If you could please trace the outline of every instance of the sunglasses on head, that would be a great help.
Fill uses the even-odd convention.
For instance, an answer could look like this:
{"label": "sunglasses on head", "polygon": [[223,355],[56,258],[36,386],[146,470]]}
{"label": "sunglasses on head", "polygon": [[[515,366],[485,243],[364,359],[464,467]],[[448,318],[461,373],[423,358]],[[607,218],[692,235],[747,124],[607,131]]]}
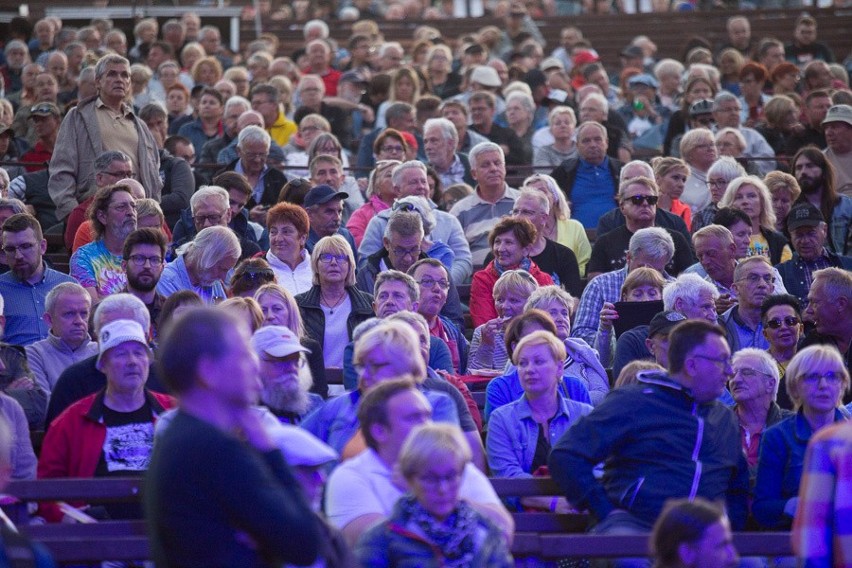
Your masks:
{"label": "sunglasses on head", "polygon": [[393,210],[395,211],[414,212],[418,211],[415,205],[411,203],[407,202],[396,202],[393,206]]}
{"label": "sunglasses on head", "polygon": [[626,198],[622,201],[628,201],[636,206],[640,206],[644,202],[645,202],[652,206],[657,204],[658,200],[658,196],[648,195],[637,195],[630,197]]}
{"label": "sunglasses on head", "polygon": [[275,276],[274,272],[270,269],[249,269],[242,273],[240,277],[252,280],[256,280],[263,279],[273,280]]}

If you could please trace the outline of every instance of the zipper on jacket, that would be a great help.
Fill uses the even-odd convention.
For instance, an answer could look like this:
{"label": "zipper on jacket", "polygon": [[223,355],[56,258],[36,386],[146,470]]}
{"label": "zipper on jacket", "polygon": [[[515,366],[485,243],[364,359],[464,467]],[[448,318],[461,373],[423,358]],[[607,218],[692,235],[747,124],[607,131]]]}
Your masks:
{"label": "zipper on jacket", "polygon": [[697,433],[692,459],[695,464],[695,471],[692,485],[689,496],[691,502],[696,496],[700,482],[703,466],[702,462],[699,460],[699,456],[702,443],[704,426],[704,418],[698,415],[698,404],[693,402],[692,414],[696,417],[697,423]]}

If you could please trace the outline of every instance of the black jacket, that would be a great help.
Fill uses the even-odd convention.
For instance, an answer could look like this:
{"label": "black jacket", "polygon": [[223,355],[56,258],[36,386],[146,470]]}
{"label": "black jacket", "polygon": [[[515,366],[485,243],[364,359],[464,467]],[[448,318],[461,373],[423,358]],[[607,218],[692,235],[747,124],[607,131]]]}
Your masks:
{"label": "black jacket", "polygon": [[[264,188],[259,204],[252,196],[246,206],[249,210],[257,205],[272,206],[278,202],[278,197],[283,186],[288,182],[288,178],[279,170],[270,167],[267,171],[264,177]],[[239,158],[227,165],[224,169],[217,172],[217,174],[229,171],[234,171],[239,160]]]}
{"label": "black jacket", "polygon": [[[306,336],[314,340],[324,348],[325,323],[325,315],[320,306],[321,290],[319,285],[314,285],[310,290],[296,296],[295,299],[300,310],[304,326]],[[373,300],[372,295],[363,292],[354,286],[346,287],[352,306],[347,322],[348,341],[351,341],[354,328],[359,324],[374,316],[372,305]]]}
{"label": "black jacket", "polygon": [[[571,196],[579,162],[579,156],[573,156],[565,160],[551,172],[551,175],[565,194],[566,198],[571,202]],[[617,192],[619,185],[619,174],[622,167],[623,163],[609,156],[608,165],[613,181],[614,186]],[[615,195],[613,195],[613,203],[615,206]]]}

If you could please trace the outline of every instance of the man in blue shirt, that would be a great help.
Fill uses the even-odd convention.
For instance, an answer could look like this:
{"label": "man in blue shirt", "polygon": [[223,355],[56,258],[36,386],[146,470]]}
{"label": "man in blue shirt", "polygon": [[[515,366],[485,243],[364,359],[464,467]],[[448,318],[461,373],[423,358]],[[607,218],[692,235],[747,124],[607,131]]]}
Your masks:
{"label": "man in blue shirt", "polygon": [[73,278],[47,267],[43,259],[47,244],[44,238],[40,224],[34,216],[23,213],[14,215],[3,222],[2,246],[6,261],[11,270],[0,276],[0,293],[5,300],[5,341],[10,344],[24,346],[46,338],[49,330],[42,318],[45,310],[45,300],[48,293],[57,285],[63,282],[74,282]]}

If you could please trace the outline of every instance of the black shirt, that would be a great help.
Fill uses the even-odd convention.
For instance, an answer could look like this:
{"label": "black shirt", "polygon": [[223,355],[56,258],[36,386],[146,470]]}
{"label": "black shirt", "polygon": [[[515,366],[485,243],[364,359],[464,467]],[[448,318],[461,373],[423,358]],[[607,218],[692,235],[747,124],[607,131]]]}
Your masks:
{"label": "black shirt", "polygon": [[[583,286],[575,253],[570,248],[546,238],[546,246],[539,255],[529,257],[540,270],[550,275],[556,285],[560,286],[577,298],[582,294]],[[493,260],[493,253],[489,252],[485,260],[486,265]]]}

